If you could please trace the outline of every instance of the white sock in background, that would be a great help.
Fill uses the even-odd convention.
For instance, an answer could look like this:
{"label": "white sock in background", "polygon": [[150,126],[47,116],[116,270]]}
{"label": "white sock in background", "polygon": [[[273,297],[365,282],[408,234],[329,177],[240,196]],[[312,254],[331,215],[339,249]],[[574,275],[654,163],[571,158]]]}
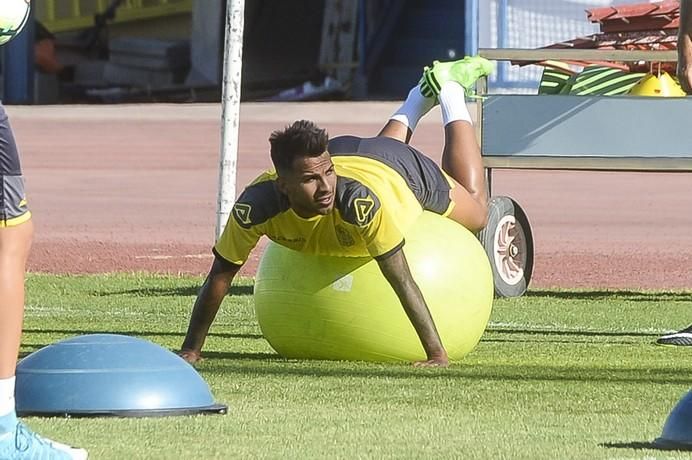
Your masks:
{"label": "white sock in background", "polygon": [[4,379],[0,379],[0,417],[7,415],[15,411],[15,401],[14,397],[15,389],[15,377]]}
{"label": "white sock in background", "polygon": [[436,104],[436,99],[433,97],[427,97],[423,96],[418,85],[417,85],[409,91],[407,98],[402,105],[389,119],[401,122],[412,131],[414,131],[420,119],[432,109]]}
{"label": "white sock in background", "polygon": [[447,81],[442,85],[439,97],[440,105],[442,113],[443,123],[445,126],[454,121],[466,121],[472,124],[471,116],[465,101],[465,95],[464,88],[456,82],[452,81]]}

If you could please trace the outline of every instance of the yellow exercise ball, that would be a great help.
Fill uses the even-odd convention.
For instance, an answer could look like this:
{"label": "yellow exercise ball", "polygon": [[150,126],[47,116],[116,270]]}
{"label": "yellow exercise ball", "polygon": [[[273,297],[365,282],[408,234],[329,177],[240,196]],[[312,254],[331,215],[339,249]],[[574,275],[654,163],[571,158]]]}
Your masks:
{"label": "yellow exercise ball", "polygon": [[[302,359],[384,361],[414,361],[426,359],[419,339],[393,290],[381,273],[376,261],[369,258],[330,257],[305,254],[270,243],[263,254],[256,277],[254,289],[255,309],[259,325],[266,340],[282,357]],[[451,360],[460,360],[476,346],[487,325],[491,311],[494,293],[492,272],[487,255],[475,236],[459,224],[437,214],[424,212],[406,233],[404,250],[413,276],[423,293],[443,343]]]}

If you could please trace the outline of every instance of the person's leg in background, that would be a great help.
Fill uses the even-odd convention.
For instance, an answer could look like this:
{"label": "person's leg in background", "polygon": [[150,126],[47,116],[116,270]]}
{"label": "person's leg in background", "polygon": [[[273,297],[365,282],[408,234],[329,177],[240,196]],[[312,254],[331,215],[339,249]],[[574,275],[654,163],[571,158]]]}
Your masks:
{"label": "person's leg in background", "polygon": [[661,336],[655,342],[660,345],[685,346],[692,346],[692,325],[691,325],[679,331]]}
{"label": "person's leg in background", "polygon": [[0,104],[0,320],[0,459],[87,459],[87,452],[82,449],[74,449],[38,436],[17,419],[15,404],[15,372],[20,344],[24,312],[26,266],[33,235],[33,225],[24,194],[23,181],[18,155],[14,139],[4,108]]}

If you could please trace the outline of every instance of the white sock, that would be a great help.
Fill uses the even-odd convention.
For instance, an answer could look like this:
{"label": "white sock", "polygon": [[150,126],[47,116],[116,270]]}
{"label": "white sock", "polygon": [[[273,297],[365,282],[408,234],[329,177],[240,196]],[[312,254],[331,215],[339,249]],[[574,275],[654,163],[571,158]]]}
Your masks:
{"label": "white sock", "polygon": [[427,97],[423,96],[418,85],[415,85],[409,92],[407,98],[402,105],[390,118],[391,120],[395,120],[400,122],[407,126],[412,131],[414,131],[420,119],[432,109],[436,105],[436,101],[434,97]]}
{"label": "white sock", "polygon": [[15,390],[15,382],[16,378],[14,377],[4,379],[0,379],[0,417],[7,415],[11,413],[15,410],[15,400],[14,396]]}
{"label": "white sock", "polygon": [[444,126],[454,121],[466,121],[472,123],[471,115],[466,105],[464,89],[461,85],[453,81],[447,81],[442,85],[439,97]]}

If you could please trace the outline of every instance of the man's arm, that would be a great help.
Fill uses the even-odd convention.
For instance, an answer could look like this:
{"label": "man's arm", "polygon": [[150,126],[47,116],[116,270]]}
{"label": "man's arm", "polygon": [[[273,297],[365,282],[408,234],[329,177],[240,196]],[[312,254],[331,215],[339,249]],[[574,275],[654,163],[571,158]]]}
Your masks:
{"label": "man's arm", "polygon": [[381,260],[377,260],[383,274],[394,290],[419,337],[427,356],[427,360],[415,363],[416,366],[439,366],[444,367],[448,365],[448,356],[443,346],[428,308],[421,292],[410,272],[403,250],[401,249]]}
{"label": "man's arm", "polygon": [[680,11],[678,41],[677,46],[678,52],[677,75],[682,88],[688,93],[692,93],[692,0],[680,0]]}
{"label": "man's arm", "polygon": [[211,325],[226,294],[233,279],[238,272],[241,266],[226,261],[216,256],[209,273],[198,295],[194,305],[186,336],[182,345],[179,355],[189,363],[193,364],[201,359],[201,350]]}

